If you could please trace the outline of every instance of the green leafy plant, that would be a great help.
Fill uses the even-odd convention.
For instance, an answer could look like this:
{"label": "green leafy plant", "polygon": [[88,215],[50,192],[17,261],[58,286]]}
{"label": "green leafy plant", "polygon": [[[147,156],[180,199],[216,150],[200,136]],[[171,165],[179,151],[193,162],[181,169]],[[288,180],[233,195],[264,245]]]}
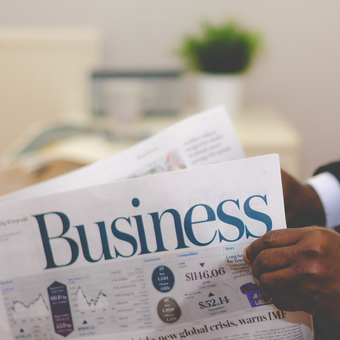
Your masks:
{"label": "green leafy plant", "polygon": [[198,36],[189,36],[185,37],[179,50],[179,56],[182,57],[188,69],[200,72],[213,73],[222,73],[231,74],[244,72],[249,67],[260,47],[262,39],[261,35],[258,33],[251,32],[242,28],[234,22],[229,22],[214,26],[206,22],[202,24],[202,35]]}

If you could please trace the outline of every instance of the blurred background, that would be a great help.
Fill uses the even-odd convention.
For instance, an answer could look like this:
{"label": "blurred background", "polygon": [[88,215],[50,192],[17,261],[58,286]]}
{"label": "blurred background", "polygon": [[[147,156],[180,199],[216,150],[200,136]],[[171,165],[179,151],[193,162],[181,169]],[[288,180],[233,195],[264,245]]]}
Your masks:
{"label": "blurred background", "polygon": [[[92,117],[94,113],[99,115],[97,85],[103,75],[136,72],[142,76],[155,74],[176,77],[184,68],[182,61],[175,52],[185,35],[199,33],[201,22],[217,23],[232,19],[251,30],[262,33],[263,40],[262,47],[254,62],[245,74],[243,106],[245,111],[262,111],[278,113],[284,121],[288,122],[295,139],[298,165],[294,167],[294,174],[301,179],[310,176],[317,166],[340,158],[338,139],[340,120],[340,68],[338,64],[340,59],[340,5],[338,1],[294,0],[209,0],[96,0],[52,0],[48,1],[38,0],[0,0],[0,96],[2,103],[0,107],[0,157],[8,156],[8,150],[17,150],[37,132],[30,126],[46,116],[76,121],[84,121],[84,117]],[[190,78],[185,82],[186,106],[180,104],[176,109],[193,113],[195,109]],[[37,59],[34,54],[39,48],[39,39],[45,41],[44,50]],[[30,94],[34,85],[46,81],[46,87],[41,86],[38,93]],[[46,75],[40,75],[32,68],[44,65],[47,59],[48,66],[42,68]],[[68,47],[68,56],[55,49],[58,44]],[[21,53],[20,48],[25,45],[25,35],[31,46]],[[19,58],[25,54],[33,60],[26,64]],[[74,133],[74,125],[63,130],[62,134]],[[17,41],[17,48],[12,46],[10,41]],[[39,38],[29,35],[33,30]],[[54,56],[44,59],[49,52]],[[19,142],[21,135],[25,136],[24,141]],[[55,71],[59,76],[52,75],[51,70]],[[54,131],[54,138],[60,131]],[[45,80],[54,78],[55,82]],[[24,96],[31,96],[30,100]]]}

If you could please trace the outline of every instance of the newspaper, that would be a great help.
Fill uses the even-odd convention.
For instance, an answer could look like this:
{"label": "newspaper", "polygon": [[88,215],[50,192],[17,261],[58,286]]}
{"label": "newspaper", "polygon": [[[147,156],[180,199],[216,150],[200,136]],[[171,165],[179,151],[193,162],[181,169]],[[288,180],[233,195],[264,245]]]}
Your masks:
{"label": "newspaper", "polygon": [[[190,120],[171,128],[167,138],[158,137],[156,146],[166,154],[157,153],[158,163],[146,167],[147,161],[139,163],[137,155],[145,155],[152,143],[151,139],[120,155],[69,175],[16,194],[0,206],[0,266],[1,270],[0,325],[0,339],[116,339],[121,340],[214,339],[313,339],[312,318],[306,313],[279,311],[273,305],[271,299],[260,292],[248,266],[242,260],[242,251],[250,242],[272,229],[285,228],[285,223],[279,162],[277,154],[205,165],[223,160],[244,157],[236,135],[225,136],[233,127],[226,128],[225,112],[219,108],[193,118],[197,128],[191,130]],[[219,140],[223,142],[216,149],[224,150],[219,156],[203,159],[208,149],[201,152],[200,167],[191,168],[205,145],[213,146]],[[132,165],[124,174],[117,163],[121,159]],[[221,118],[220,124],[214,127],[208,116]],[[172,150],[176,151],[176,162],[171,163],[168,156]],[[164,171],[168,172],[133,178],[139,175]],[[117,165],[117,169],[106,169],[110,162]],[[96,170],[106,178],[95,179]],[[215,140],[207,137],[212,133],[220,138]],[[163,168],[153,171],[158,164],[163,164]],[[183,132],[176,138],[176,129]],[[209,143],[200,145],[200,139]],[[186,167],[180,171],[167,171]]]}
{"label": "newspaper", "polygon": [[245,157],[243,149],[236,132],[227,113],[223,106],[220,106],[189,117],[171,126],[165,130],[128,149],[113,156],[56,178],[4,196],[0,198],[0,203],[7,202],[12,200],[30,198],[36,196],[97,185],[144,175],[210,164],[237,159]]}

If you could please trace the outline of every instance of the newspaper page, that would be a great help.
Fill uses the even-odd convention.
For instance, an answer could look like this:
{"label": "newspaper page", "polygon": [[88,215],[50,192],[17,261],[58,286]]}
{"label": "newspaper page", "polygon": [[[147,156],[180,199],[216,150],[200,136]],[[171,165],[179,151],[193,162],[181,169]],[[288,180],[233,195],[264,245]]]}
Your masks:
{"label": "newspaper page", "polygon": [[107,183],[123,179],[156,173],[238,159],[245,157],[243,149],[232,123],[224,107],[219,106],[212,109],[189,117],[171,126],[163,131],[128,149],[113,156],[59,177],[4,196],[0,197],[0,203],[47,194]]}
{"label": "newspaper page", "polygon": [[153,340],[186,339],[203,340],[231,339],[235,340],[286,339],[313,339],[312,321],[310,315],[300,312],[287,312],[275,309],[270,298],[261,292],[242,257],[243,250],[248,244],[268,231],[285,227],[285,219],[279,161],[275,154],[141,177],[0,205],[0,267],[1,271],[0,324],[0,339],[82,339]]}

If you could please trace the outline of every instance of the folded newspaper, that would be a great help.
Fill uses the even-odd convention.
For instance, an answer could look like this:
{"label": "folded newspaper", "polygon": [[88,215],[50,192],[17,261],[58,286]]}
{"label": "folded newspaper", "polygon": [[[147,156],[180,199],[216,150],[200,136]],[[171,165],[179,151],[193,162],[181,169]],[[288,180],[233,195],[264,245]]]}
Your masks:
{"label": "folded newspaper", "polygon": [[273,306],[271,298],[262,293],[242,257],[243,249],[254,240],[268,231],[285,227],[285,221],[279,160],[277,154],[246,159],[236,133],[226,112],[221,106],[184,120],[128,150],[87,167],[1,198],[0,213],[0,282],[1,286],[0,307],[0,339],[84,339],[152,340],[186,339],[201,340],[234,339],[313,339],[312,318],[306,313],[280,311]]}

